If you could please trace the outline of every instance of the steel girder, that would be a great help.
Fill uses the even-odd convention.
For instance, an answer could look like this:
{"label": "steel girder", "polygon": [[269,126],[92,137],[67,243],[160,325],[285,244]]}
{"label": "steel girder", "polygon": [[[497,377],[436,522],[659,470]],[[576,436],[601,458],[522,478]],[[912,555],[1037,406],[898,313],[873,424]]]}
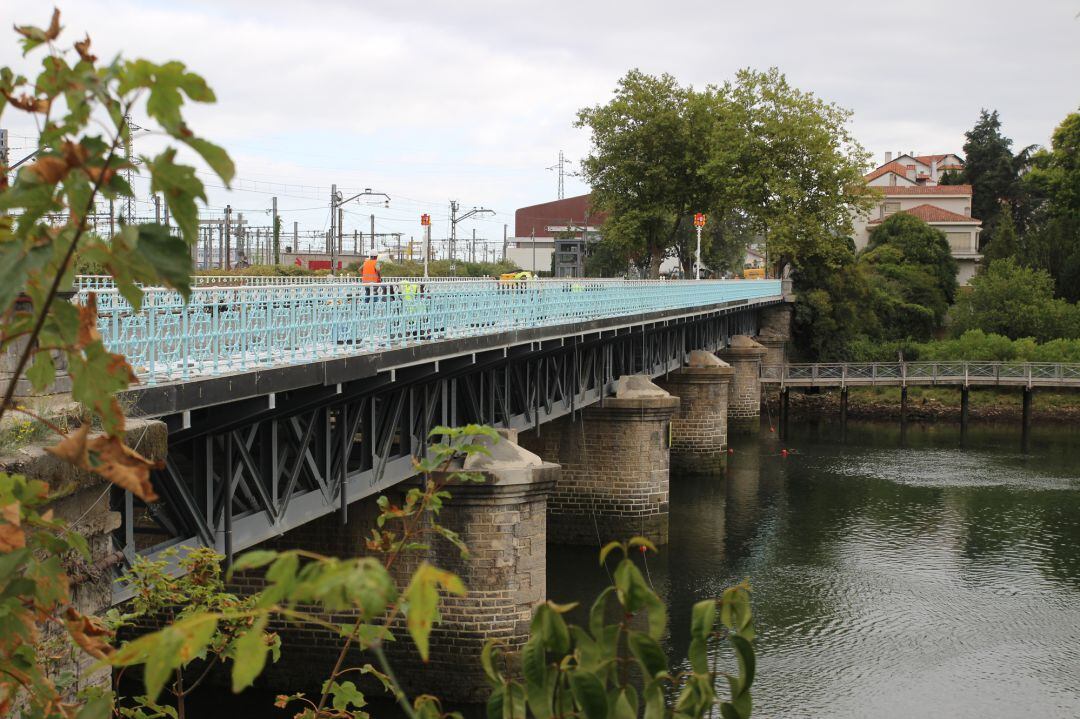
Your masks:
{"label": "steel girder", "polygon": [[348,504],[380,492],[414,475],[413,461],[426,447],[425,439],[433,427],[473,423],[525,430],[577,411],[611,393],[618,376],[629,374],[661,375],[680,367],[693,349],[719,350],[731,335],[756,333],[756,311],[745,309],[502,348],[380,373],[377,377],[334,386],[318,386],[193,412],[186,427],[171,421],[168,461],[152,479],[162,499],[148,506],[125,492],[115,491],[112,505],[124,518],[115,538],[128,563],[138,554],[154,556],[170,547],[211,546],[231,560],[233,554],[335,511],[344,518]]}

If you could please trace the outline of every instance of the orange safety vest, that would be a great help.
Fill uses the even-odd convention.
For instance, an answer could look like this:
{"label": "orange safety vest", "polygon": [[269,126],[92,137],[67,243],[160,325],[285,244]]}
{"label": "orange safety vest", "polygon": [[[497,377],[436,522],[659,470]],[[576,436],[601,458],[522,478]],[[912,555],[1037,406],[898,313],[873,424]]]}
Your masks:
{"label": "orange safety vest", "polygon": [[363,283],[376,283],[381,282],[381,276],[377,267],[377,260],[369,259],[363,263],[361,272]]}

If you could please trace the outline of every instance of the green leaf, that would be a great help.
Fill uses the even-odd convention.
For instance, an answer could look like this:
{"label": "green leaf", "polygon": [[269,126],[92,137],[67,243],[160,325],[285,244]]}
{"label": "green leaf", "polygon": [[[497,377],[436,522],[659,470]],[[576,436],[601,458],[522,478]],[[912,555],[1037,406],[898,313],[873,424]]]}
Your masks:
{"label": "green leaf", "polygon": [[705,640],[712,634],[716,618],[716,601],[713,599],[709,599],[698,602],[693,605],[691,623],[691,636]]}
{"label": "green leaf", "polygon": [[182,140],[198,153],[202,158],[228,187],[235,175],[235,165],[225,150],[211,142],[195,137],[186,137]]}
{"label": "green leaf", "polygon": [[647,685],[644,691],[644,698],[645,704],[644,719],[665,719],[666,709],[665,697],[662,689],[661,680],[654,680]]}
{"label": "green leaf", "polygon": [[25,286],[29,273],[42,268],[49,262],[52,247],[46,246],[35,247],[25,252],[20,244],[15,242],[5,242],[0,245],[0,313],[5,312]]}
{"label": "green leaf", "polygon": [[110,719],[113,715],[113,699],[112,694],[104,694],[106,695],[91,698],[85,702],[76,715],[76,719]]}
{"label": "green leaf", "polygon": [[628,634],[628,645],[633,655],[642,666],[646,675],[650,679],[655,678],[657,675],[667,673],[667,657],[657,641],[648,635],[631,630]]}
{"label": "green leaf", "polygon": [[482,667],[487,677],[493,686],[500,686],[503,682],[502,676],[495,667],[495,662],[499,651],[495,640],[488,639],[485,643],[482,650],[481,659]]}
{"label": "green leaf", "polygon": [[608,586],[600,593],[594,602],[590,610],[589,624],[590,632],[595,639],[601,640],[605,623],[606,604],[608,597],[617,589],[613,586]]}
{"label": "green leaf", "polygon": [[26,375],[35,391],[41,391],[51,385],[55,378],[55,366],[50,352],[46,350],[36,352],[33,362]]}
{"label": "green leaf", "polygon": [[190,296],[190,277],[193,267],[189,246],[184,240],[171,234],[169,228],[162,224],[138,224],[138,241],[135,247],[140,256],[148,262],[165,285],[177,289],[185,299]]}
{"label": "green leaf", "polygon": [[607,719],[608,713],[608,699],[603,684],[594,674],[578,670],[570,673],[570,684],[575,700],[585,713],[586,719]]}
{"label": "green leaf", "polygon": [[244,553],[235,559],[229,570],[229,577],[234,572],[257,568],[264,566],[275,560],[279,556],[277,551],[270,550],[253,550]]}
{"label": "green leaf", "polygon": [[341,683],[335,682],[331,683],[328,688],[323,688],[332,698],[332,705],[334,709],[341,711],[345,711],[351,708],[359,709],[363,707],[367,704],[364,694],[358,690],[354,682],[350,681],[346,681]]}
{"label": "green leaf", "polygon": [[730,635],[729,640],[735,650],[739,666],[739,670],[741,689],[740,693],[747,691],[754,681],[756,670],[756,659],[755,652],[751,643],[741,636],[737,635]]}
{"label": "green leaf", "polygon": [[636,709],[631,702],[628,695],[627,689],[620,691],[612,707],[612,719],[637,719],[637,713]]}
{"label": "green leaf", "polygon": [[522,672],[525,682],[526,693],[529,707],[535,719],[548,719],[553,716],[552,697],[557,676],[557,672],[546,663],[546,654],[543,641],[539,636],[534,634],[525,644],[522,651]]}
{"label": "green leaf", "polygon": [[486,704],[486,719],[503,719],[505,689],[504,685],[500,684],[491,693]]}
{"label": "green leaf", "polygon": [[526,700],[524,688],[518,682],[512,682],[506,685],[506,690],[503,705],[503,719],[526,719]]}
{"label": "green leaf", "polygon": [[537,607],[530,628],[530,634],[539,637],[547,650],[561,656],[567,653],[570,648],[570,642],[569,631],[565,622],[561,615],[553,610],[551,606],[545,603]]}
{"label": "green leaf", "polygon": [[264,635],[264,631],[268,621],[268,615],[264,613],[258,615],[251,627],[239,635],[233,643],[231,652],[233,660],[232,679],[232,692],[238,693],[252,684],[262,671],[265,666],[268,653],[270,648]]}
{"label": "green leaf", "polygon": [[151,174],[151,192],[162,194],[166,201],[186,243],[192,246],[198,240],[198,211],[196,200],[206,201],[204,186],[196,176],[194,168],[176,163],[176,148],[169,148],[153,158],[142,158],[144,165]]}
{"label": "green leaf", "polygon": [[440,619],[438,608],[438,591],[439,587],[448,592],[464,596],[465,589],[459,578],[451,573],[436,568],[425,561],[415,571],[404,594],[404,598],[407,605],[406,616],[406,626],[420,654],[423,661],[427,661],[429,654],[429,637],[434,624]]}
{"label": "green leaf", "polygon": [[613,540],[602,547],[599,553],[599,562],[601,566],[603,566],[607,557],[614,549],[623,547],[622,546],[621,542]]}
{"label": "green leaf", "polygon": [[621,560],[614,573],[614,580],[620,601],[628,612],[637,612],[643,609],[647,611],[650,635],[657,639],[662,636],[666,623],[666,608],[664,604],[646,582],[640,571],[630,558]]}
{"label": "green leaf", "polygon": [[707,641],[701,637],[693,636],[688,649],[688,657],[693,671],[699,674],[703,674],[708,673],[709,669],[708,664]]}

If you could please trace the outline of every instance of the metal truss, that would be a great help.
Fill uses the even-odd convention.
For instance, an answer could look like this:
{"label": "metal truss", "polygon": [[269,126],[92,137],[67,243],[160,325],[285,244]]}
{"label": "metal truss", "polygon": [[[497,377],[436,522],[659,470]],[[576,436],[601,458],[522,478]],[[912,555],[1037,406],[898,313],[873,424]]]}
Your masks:
{"label": "metal truss", "polygon": [[[213,546],[230,560],[233,554],[335,511],[345,520],[347,505],[382,491],[414,475],[413,460],[426,450],[426,438],[433,427],[474,423],[526,430],[575,412],[611,393],[619,376],[631,374],[662,375],[682,366],[691,349],[719,350],[733,334],[755,334],[757,318],[755,308],[731,309],[707,315],[503,347],[379,373],[376,377],[338,385],[311,387],[195,410],[180,425],[178,417],[165,417],[171,428],[167,466],[152,478],[162,500],[150,505],[117,490],[112,503],[124,518],[115,538],[128,563],[138,554],[154,556],[169,547]],[[117,599],[125,598],[121,587]]]}

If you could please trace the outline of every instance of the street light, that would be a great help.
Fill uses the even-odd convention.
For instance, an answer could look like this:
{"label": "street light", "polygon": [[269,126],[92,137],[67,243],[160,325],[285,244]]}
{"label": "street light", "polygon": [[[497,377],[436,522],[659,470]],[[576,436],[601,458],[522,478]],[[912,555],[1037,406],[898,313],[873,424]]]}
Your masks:
{"label": "street light", "polygon": [[333,184],[331,194],[331,218],[330,251],[331,275],[334,275],[337,262],[337,245],[342,241],[342,229],[341,224],[338,220],[338,210],[342,205],[366,196],[380,196],[384,198],[384,207],[389,207],[390,196],[385,193],[372,191],[371,188],[366,188],[361,192],[344,199],[342,195],[337,189],[337,184]]}
{"label": "street light", "polygon": [[697,240],[696,251],[695,280],[701,280],[701,233],[706,221],[706,215],[702,213],[696,213],[694,217],[694,225],[696,229]]}

